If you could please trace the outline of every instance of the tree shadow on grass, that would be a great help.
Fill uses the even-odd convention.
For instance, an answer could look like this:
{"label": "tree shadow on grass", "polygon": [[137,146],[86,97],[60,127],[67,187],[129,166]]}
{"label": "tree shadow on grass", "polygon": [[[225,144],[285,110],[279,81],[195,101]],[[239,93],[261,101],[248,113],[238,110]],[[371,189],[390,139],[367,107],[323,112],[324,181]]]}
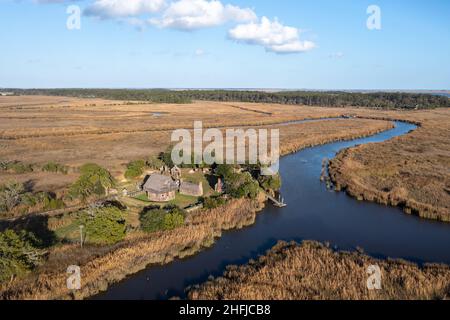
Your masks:
{"label": "tree shadow on grass", "polygon": [[37,239],[39,239],[43,248],[51,247],[50,246],[56,243],[56,236],[54,232],[48,229],[48,216],[35,215],[35,216],[22,217],[17,219],[13,221],[0,221],[0,231],[4,231],[8,229],[14,230],[15,232],[19,232],[22,230],[33,233]]}

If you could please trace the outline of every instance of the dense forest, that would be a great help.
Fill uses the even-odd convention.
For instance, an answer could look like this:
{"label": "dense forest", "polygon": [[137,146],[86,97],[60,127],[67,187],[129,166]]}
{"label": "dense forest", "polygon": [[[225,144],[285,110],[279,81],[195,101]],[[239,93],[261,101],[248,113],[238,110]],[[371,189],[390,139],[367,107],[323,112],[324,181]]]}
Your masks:
{"label": "dense forest", "polygon": [[429,94],[392,92],[375,92],[365,93],[330,91],[288,91],[274,92],[231,90],[176,90],[154,89],[7,89],[21,95],[28,94],[36,94],[90,98],[100,98],[131,101],[148,101],[156,103],[189,103],[195,100],[224,101],[265,103],[275,103],[295,105],[338,107],[352,106],[357,107],[367,107],[381,109],[423,109],[445,107],[450,107],[449,97]]}

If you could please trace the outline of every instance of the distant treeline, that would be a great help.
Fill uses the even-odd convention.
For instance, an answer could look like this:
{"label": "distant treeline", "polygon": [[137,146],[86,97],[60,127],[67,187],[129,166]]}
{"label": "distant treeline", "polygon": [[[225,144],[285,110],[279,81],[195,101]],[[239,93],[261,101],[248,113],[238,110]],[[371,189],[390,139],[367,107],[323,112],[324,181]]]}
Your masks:
{"label": "distant treeline", "polygon": [[392,92],[375,92],[365,93],[330,91],[294,91],[274,92],[227,90],[181,90],[149,89],[26,89],[12,90],[17,94],[36,94],[77,97],[84,98],[99,98],[130,101],[148,101],[156,103],[189,103],[195,100],[201,100],[235,102],[276,103],[282,104],[315,106],[338,107],[352,106],[357,107],[365,107],[381,109],[422,109],[446,107],[450,107],[449,97],[429,94]]}

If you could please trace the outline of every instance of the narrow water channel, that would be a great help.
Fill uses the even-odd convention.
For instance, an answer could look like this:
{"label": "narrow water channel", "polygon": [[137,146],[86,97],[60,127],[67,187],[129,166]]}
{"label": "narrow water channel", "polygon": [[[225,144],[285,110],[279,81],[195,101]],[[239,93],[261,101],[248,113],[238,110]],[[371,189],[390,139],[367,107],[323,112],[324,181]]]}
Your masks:
{"label": "narrow water channel", "polygon": [[359,202],[349,197],[343,192],[338,193],[327,190],[326,186],[319,180],[323,158],[333,158],[341,149],[361,144],[385,141],[396,136],[406,134],[416,127],[411,124],[396,122],[396,128],[370,137],[346,142],[338,142],[306,149],[282,158],[280,168],[283,183],[282,194],[288,206],[281,209],[268,205],[258,216],[255,224],[241,230],[226,232],[212,247],[189,258],[175,261],[165,266],[152,266],[110,287],[107,292],[98,295],[93,299],[165,299],[175,296],[184,297],[184,290],[187,286],[206,281],[209,275],[220,276],[228,264],[242,264],[262,254],[279,240],[315,240],[329,243],[341,249],[354,249],[359,247],[372,256],[402,258],[417,262],[441,262],[450,264],[450,224],[434,222],[403,214],[400,209],[366,202]]}

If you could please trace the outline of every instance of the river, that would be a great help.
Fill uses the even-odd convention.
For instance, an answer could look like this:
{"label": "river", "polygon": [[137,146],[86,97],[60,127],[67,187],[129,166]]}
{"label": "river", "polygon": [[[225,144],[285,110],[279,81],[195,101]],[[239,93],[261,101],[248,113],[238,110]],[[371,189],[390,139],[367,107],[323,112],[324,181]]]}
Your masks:
{"label": "river", "polygon": [[93,299],[166,299],[174,296],[185,297],[184,290],[187,286],[206,281],[209,275],[220,276],[228,264],[244,264],[250,259],[262,254],[279,240],[315,240],[329,243],[340,249],[352,250],[358,247],[373,256],[383,258],[387,257],[402,258],[416,262],[441,262],[450,264],[450,224],[435,222],[404,214],[400,209],[367,202],[360,202],[348,197],[345,193],[329,191],[319,180],[323,158],[333,158],[341,149],[361,144],[385,141],[393,137],[405,134],[416,128],[412,124],[397,122],[394,129],[370,137],[344,142],[338,142],[306,149],[281,158],[280,170],[283,181],[282,194],[288,206],[284,208],[275,208],[269,204],[258,216],[254,225],[240,230],[225,232],[212,247],[189,258],[178,260],[163,266],[152,266],[112,286],[105,292]]}

